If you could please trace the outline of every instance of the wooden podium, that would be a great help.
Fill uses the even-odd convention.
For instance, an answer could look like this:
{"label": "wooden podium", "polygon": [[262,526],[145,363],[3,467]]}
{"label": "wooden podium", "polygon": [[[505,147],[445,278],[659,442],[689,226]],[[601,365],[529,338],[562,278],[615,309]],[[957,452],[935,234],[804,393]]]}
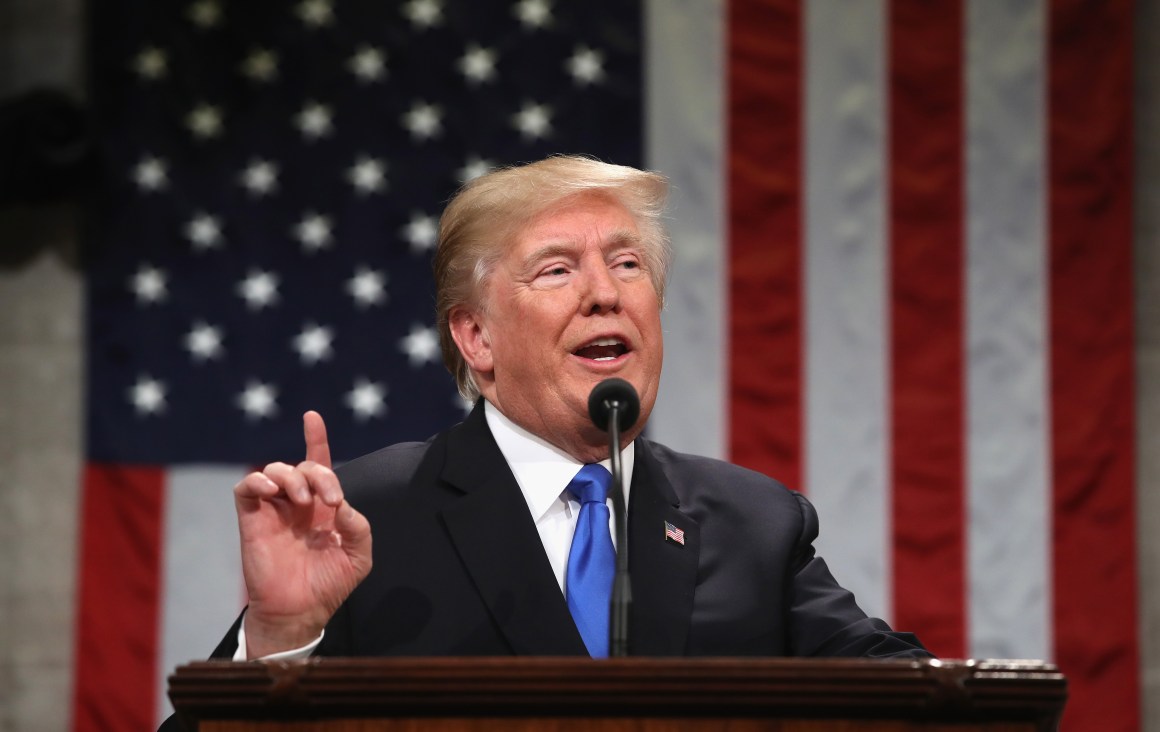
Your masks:
{"label": "wooden podium", "polygon": [[1056,729],[1067,697],[1066,680],[1055,666],[1036,662],[1004,661],[908,661],[698,658],[663,659],[639,658],[601,660],[562,658],[408,658],[400,659],[315,659],[292,663],[197,662],[178,667],[169,680],[169,695],[186,728],[203,732],[341,732],[453,730],[621,730],[700,732],[704,730],[810,732],[837,730],[845,732],[1048,732]]}

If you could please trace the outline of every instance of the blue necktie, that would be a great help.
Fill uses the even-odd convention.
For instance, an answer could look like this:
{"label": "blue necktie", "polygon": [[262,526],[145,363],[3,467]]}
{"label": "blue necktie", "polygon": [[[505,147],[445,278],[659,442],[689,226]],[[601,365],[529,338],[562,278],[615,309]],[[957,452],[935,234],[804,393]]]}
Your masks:
{"label": "blue necktie", "polygon": [[591,656],[595,658],[607,658],[609,651],[610,604],[615,570],[615,553],[609,529],[609,510],[605,501],[613,479],[608,470],[599,464],[584,465],[568,485],[568,489],[581,503],[578,519],[569,556],[566,580],[566,598],[571,614]]}

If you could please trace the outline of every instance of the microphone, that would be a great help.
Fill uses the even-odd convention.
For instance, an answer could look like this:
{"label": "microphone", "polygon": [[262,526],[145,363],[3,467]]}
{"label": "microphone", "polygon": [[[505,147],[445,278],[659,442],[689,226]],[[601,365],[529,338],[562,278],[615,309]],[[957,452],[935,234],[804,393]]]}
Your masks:
{"label": "microphone", "polygon": [[623,488],[620,442],[621,431],[632,427],[640,416],[640,401],[635,389],[629,382],[618,378],[611,378],[598,383],[591,392],[588,404],[590,417],[595,425],[609,434],[611,472],[613,480],[613,503],[616,520],[617,551],[616,556],[616,570],[610,607],[610,657],[624,657],[629,655],[629,613],[632,601],[628,561],[627,512]]}
{"label": "microphone", "polygon": [[618,416],[616,427],[621,430],[631,428],[639,417],[640,409],[640,401],[635,389],[628,381],[618,378],[611,378],[598,383],[591,393],[588,404],[590,417],[596,426],[608,432],[614,410]]}

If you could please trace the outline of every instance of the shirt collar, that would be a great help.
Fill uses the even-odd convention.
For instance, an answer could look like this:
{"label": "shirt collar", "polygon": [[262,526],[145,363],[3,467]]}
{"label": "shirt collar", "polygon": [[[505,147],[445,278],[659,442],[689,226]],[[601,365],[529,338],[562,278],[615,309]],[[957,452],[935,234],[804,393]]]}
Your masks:
{"label": "shirt collar", "polygon": [[[583,464],[551,444],[514,423],[489,402],[485,400],[485,418],[498,446],[514,475],[527,503],[533,519],[537,521],[550,509]],[[625,500],[627,505],[635,456],[634,443],[629,443],[621,453]],[[610,459],[600,463],[610,470]]]}

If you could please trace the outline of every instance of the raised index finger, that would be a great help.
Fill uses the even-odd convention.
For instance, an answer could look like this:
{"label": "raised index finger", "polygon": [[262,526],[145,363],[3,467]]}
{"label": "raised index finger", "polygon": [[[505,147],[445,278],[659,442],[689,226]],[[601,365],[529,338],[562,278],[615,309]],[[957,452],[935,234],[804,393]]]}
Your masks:
{"label": "raised index finger", "polygon": [[306,453],[305,459],[313,461],[331,469],[331,459],[326,430],[324,422],[320,414],[314,411],[307,411],[303,418]]}

